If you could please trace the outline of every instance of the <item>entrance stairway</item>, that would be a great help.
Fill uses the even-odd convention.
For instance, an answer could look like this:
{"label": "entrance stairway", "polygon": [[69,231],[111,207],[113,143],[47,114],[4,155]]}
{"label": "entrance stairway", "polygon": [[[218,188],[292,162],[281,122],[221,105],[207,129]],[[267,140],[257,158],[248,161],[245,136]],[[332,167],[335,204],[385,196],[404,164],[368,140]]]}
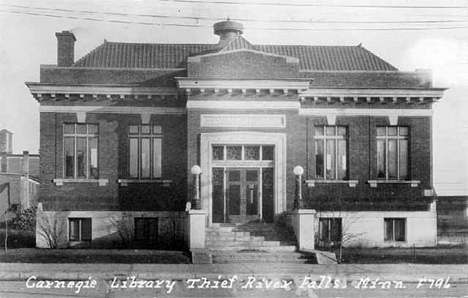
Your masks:
{"label": "entrance stairway", "polygon": [[315,253],[297,252],[297,242],[293,231],[289,228],[273,224],[257,223],[249,223],[241,225],[225,224],[217,226],[208,227],[206,231],[206,248],[211,251],[213,263],[296,263],[305,263],[316,264]]}

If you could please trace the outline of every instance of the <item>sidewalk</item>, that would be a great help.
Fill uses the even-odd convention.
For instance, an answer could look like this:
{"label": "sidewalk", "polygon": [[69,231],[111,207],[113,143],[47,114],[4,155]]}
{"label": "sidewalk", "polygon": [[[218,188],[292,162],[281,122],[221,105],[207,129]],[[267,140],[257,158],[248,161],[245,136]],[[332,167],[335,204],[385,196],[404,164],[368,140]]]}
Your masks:
{"label": "sidewalk", "polygon": [[259,278],[271,278],[292,279],[307,276],[318,279],[322,276],[328,276],[350,280],[357,280],[367,277],[372,279],[379,278],[383,280],[397,280],[407,282],[418,282],[420,278],[431,278],[438,279],[450,277],[450,282],[468,284],[468,265],[431,265],[409,264],[380,264],[376,265],[362,264],[321,265],[299,264],[211,264],[207,265],[193,264],[75,264],[71,263],[63,264],[0,263],[0,280],[7,281],[24,281],[34,275],[37,279],[60,280],[85,280],[90,277],[107,280],[115,277],[124,279],[134,276],[141,279],[152,280],[160,279],[183,280],[190,278],[196,278],[205,277],[209,279],[216,279],[220,276],[228,278],[237,275],[239,279],[246,278],[252,276]]}

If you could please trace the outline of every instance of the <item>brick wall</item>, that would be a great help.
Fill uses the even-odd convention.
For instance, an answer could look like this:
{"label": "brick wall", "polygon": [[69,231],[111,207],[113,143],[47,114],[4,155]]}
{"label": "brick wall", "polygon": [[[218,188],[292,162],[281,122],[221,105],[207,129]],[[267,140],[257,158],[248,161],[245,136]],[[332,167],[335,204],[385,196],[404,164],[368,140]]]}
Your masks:
{"label": "brick wall", "polygon": [[299,61],[295,62],[288,62],[285,57],[248,52],[232,52],[230,53],[213,55],[200,58],[201,62],[195,62],[189,61],[188,70],[188,77],[213,78],[253,79],[294,78],[298,76],[299,66]]}
{"label": "brick wall", "polygon": [[[103,114],[87,114],[86,123],[99,123],[99,139],[98,156],[99,178],[108,180],[107,186],[99,186],[97,182],[86,182],[82,183],[70,182],[64,182],[62,186],[57,185],[52,181],[57,178],[62,179],[64,170],[63,153],[63,123],[77,123],[76,114],[60,113],[41,113],[41,177],[44,181],[41,185],[41,193],[39,201],[43,203],[46,210],[166,210],[168,205],[174,201],[174,188],[181,191],[183,200],[185,202],[185,184],[186,179],[185,172],[186,165],[185,158],[186,154],[185,139],[185,116],[152,116],[152,123],[162,125],[164,134],[163,139],[163,178],[173,181],[170,187],[165,188],[155,183],[124,186],[119,185],[118,180],[127,178],[127,160],[128,124],[141,124],[141,115]],[[181,208],[182,203],[168,209]],[[140,192],[134,191],[137,186]]]}
{"label": "brick wall", "polygon": [[[359,208],[390,210],[426,210],[430,199],[423,196],[424,189],[432,189],[431,172],[431,117],[399,117],[398,126],[408,126],[410,131],[409,144],[409,164],[410,180],[419,180],[420,184],[416,188],[408,184],[379,184],[375,188],[370,186],[367,181],[377,179],[376,167],[376,126],[390,126],[388,117],[351,116],[344,117],[337,116],[336,125],[347,126],[349,135],[348,150],[349,163],[348,168],[350,180],[358,180],[357,187],[351,187],[347,184],[324,184],[316,183],[315,187],[303,187],[303,195],[308,207],[317,207],[317,201],[329,201],[333,199],[343,199],[353,204],[354,209]],[[287,208],[292,209],[294,197],[295,180],[292,169],[297,165],[301,165],[305,171],[303,180],[315,179],[315,162],[314,125],[327,125],[326,117],[299,116],[296,111],[286,110],[208,110],[188,110],[188,166],[200,164],[200,134],[211,132],[242,131],[281,132],[287,134],[287,155],[286,170]],[[224,113],[235,114],[286,114],[287,124],[285,129],[249,128],[222,128],[200,127],[200,114],[220,114]],[[215,99],[208,96],[204,99]],[[271,100],[266,97],[262,100]]]}
{"label": "brick wall", "polygon": [[[350,180],[358,180],[356,187],[350,187],[346,184],[322,184],[318,183],[313,187],[306,188],[305,197],[308,205],[316,207],[321,202],[325,202],[331,199],[339,199],[344,200],[355,207],[349,206],[349,208],[360,209],[366,208],[371,210],[378,209],[406,208],[427,209],[428,198],[424,198],[423,193],[424,189],[432,189],[431,140],[431,117],[399,117],[398,126],[408,126],[410,132],[409,141],[409,180],[420,180],[418,187],[413,187],[409,184],[378,184],[375,188],[370,186],[367,181],[377,179],[376,126],[389,126],[388,117],[353,116],[355,117],[337,117],[336,125],[348,126],[348,153],[349,163],[348,168]],[[326,117],[309,117],[309,137],[312,141],[308,142],[308,179],[315,179],[315,146],[313,139],[313,125],[326,125]],[[396,203],[391,206],[391,202]]]}

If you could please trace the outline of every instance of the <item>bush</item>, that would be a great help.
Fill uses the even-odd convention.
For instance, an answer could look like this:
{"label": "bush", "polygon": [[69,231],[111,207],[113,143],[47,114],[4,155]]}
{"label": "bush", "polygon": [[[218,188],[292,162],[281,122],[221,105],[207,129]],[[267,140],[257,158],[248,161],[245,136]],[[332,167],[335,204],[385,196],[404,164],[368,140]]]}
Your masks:
{"label": "bush", "polygon": [[[35,247],[36,242],[35,237],[35,232],[31,231],[19,230],[12,230],[8,229],[8,248],[31,248]],[[5,243],[4,244],[5,236],[5,229],[0,229],[0,247],[3,248]]]}
{"label": "bush", "polygon": [[32,207],[27,209],[26,209],[17,214],[17,217],[11,220],[9,224],[9,225],[12,229],[30,231],[35,231],[36,225],[36,215],[37,207]]}

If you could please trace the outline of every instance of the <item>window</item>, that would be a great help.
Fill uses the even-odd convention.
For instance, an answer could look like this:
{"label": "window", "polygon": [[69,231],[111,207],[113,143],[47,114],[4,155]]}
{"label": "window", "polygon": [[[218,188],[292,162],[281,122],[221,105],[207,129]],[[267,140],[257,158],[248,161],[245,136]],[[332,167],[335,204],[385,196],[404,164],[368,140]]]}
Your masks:
{"label": "window", "polygon": [[99,175],[98,166],[98,125],[94,124],[64,124],[64,174],[65,178],[82,179],[98,179]]}
{"label": "window", "polygon": [[388,126],[390,127],[377,127],[377,178],[389,180],[404,180],[408,179],[408,137],[409,131],[407,127]]}
{"label": "window", "polygon": [[336,245],[340,243],[342,234],[342,218],[319,218],[319,238],[322,243],[332,245]]}
{"label": "window", "polygon": [[129,177],[137,179],[156,179],[162,177],[162,127],[155,125],[129,125]]}
{"label": "window", "polygon": [[69,240],[72,241],[91,241],[91,218],[70,218],[69,221]]}
{"label": "window", "polygon": [[348,170],[347,161],[347,137],[348,139],[347,127],[341,126],[315,126],[315,151],[316,173],[316,178],[326,180],[347,180],[347,168]]}
{"label": "window", "polygon": [[153,242],[157,240],[158,236],[158,218],[135,218],[135,240],[140,241],[149,241]]}
{"label": "window", "polygon": [[243,146],[239,145],[230,145],[226,146],[218,145],[214,145],[212,148],[212,160],[221,161],[227,160],[230,161],[237,161],[235,160],[244,161],[270,161],[274,160],[274,146],[270,145],[247,145]]}
{"label": "window", "polygon": [[385,232],[384,239],[386,241],[405,241],[406,239],[406,219],[404,218],[385,218],[384,221],[384,234]]}

